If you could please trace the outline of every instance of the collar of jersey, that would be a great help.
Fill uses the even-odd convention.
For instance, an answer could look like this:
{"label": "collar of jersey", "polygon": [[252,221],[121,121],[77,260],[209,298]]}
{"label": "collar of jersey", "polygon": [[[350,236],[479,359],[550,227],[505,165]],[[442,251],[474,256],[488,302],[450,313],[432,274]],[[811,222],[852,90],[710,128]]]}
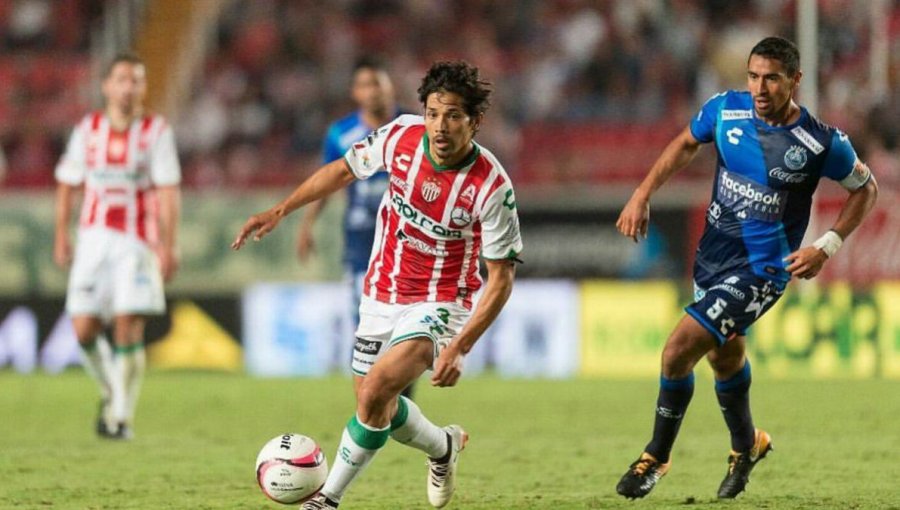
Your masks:
{"label": "collar of jersey", "polygon": [[448,166],[438,165],[432,158],[430,154],[430,144],[427,132],[423,134],[423,145],[425,154],[429,162],[436,171],[459,170],[472,165],[478,157],[480,153],[480,149],[477,143],[473,143],[474,150],[466,158],[455,165]]}
{"label": "collar of jersey", "polygon": [[806,119],[808,115],[806,107],[800,106],[800,116],[796,122],[782,126],[772,126],[758,118],[755,108],[751,108],[752,118],[755,123],[767,130],[790,130],[802,124]]}

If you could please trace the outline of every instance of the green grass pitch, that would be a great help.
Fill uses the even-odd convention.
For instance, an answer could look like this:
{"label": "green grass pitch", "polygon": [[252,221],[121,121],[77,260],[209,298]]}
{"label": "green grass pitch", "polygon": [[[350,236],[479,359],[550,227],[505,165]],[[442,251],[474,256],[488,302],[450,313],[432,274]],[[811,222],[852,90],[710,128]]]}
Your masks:
{"label": "green grass pitch", "polygon": [[[472,437],[461,459],[458,491],[449,509],[576,509],[605,508],[654,509],[900,509],[900,382],[878,381],[755,381],[752,393],[756,422],[772,434],[776,450],[755,471],[747,492],[733,502],[716,502],[714,493],[724,473],[729,444],[727,432],[715,402],[711,381],[699,377],[695,395],[673,454],[673,469],[650,496],[634,503],[622,499],[613,492],[618,479],[649,438],[657,382],[616,380],[528,381],[483,377],[466,380],[455,389],[434,389],[420,384],[418,399],[424,411],[438,424],[461,423]],[[94,385],[80,370],[58,376],[22,375],[1,371],[0,376],[0,509],[265,509],[290,508],[268,501],[254,484],[254,459],[263,442],[282,432],[300,432],[318,439],[331,461],[343,426],[353,411],[349,379],[255,379],[244,376],[203,373],[151,372],[146,380],[134,442],[114,443],[97,440],[92,431],[96,401]],[[342,509],[426,509],[423,454],[390,442],[346,495]]]}

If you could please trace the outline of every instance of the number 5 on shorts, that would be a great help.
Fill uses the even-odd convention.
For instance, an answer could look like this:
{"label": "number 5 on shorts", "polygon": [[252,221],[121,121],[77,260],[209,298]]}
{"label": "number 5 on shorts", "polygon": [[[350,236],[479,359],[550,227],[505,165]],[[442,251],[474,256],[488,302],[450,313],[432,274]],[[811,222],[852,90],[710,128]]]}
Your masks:
{"label": "number 5 on shorts", "polygon": [[[706,313],[709,318],[715,320],[722,314],[727,303],[724,299],[717,298],[715,303],[709,307]],[[730,329],[736,325],[732,318],[723,318],[720,323],[719,331],[727,337],[730,333]]]}

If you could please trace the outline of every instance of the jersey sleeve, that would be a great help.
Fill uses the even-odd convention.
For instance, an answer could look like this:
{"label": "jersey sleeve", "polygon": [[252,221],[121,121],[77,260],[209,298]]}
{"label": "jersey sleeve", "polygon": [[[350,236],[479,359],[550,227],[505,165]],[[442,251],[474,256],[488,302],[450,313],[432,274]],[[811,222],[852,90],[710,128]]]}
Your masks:
{"label": "jersey sleeve", "polygon": [[718,113],[725,98],[727,93],[722,93],[714,95],[706,101],[697,114],[692,119],[690,123],[690,130],[695,139],[702,143],[707,143],[714,140],[715,134],[716,124],[718,120]]}
{"label": "jersey sleeve", "polygon": [[359,179],[367,179],[380,170],[385,170],[384,156],[387,140],[399,122],[400,118],[390,123],[373,131],[362,140],[353,144],[344,156],[354,176]]}
{"label": "jersey sleeve", "polygon": [[517,257],[522,252],[523,248],[514,192],[511,186],[508,182],[497,188],[485,203],[481,217],[482,237],[482,256],[486,259],[493,260],[512,259]]}
{"label": "jersey sleeve", "polygon": [[79,124],[73,130],[64,153],[59,161],[55,170],[55,177],[58,182],[74,186],[80,185],[84,182],[86,171],[86,155],[87,149],[83,124]]}
{"label": "jersey sleeve", "polygon": [[162,130],[153,148],[150,165],[150,176],[153,183],[158,186],[169,186],[178,185],[181,180],[181,170],[176,149],[174,137],[174,133],[170,126],[166,125]]}
{"label": "jersey sleeve", "polygon": [[867,165],[859,159],[847,135],[835,129],[831,146],[824,163],[822,171],[822,175],[836,181],[846,189],[852,191],[860,188],[870,179],[871,173]]}
{"label": "jersey sleeve", "polygon": [[322,160],[323,164],[329,163],[341,158],[344,154],[340,147],[338,142],[339,132],[337,126],[333,124],[329,127],[324,140],[322,148]]}

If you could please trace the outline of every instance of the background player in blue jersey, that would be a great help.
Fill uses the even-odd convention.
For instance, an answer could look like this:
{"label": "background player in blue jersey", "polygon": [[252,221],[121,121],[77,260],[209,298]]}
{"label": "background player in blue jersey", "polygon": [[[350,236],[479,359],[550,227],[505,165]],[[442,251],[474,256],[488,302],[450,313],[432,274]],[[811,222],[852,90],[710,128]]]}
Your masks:
{"label": "background player in blue jersey", "polygon": [[[359,109],[329,125],[323,147],[323,164],[332,162],[344,156],[351,146],[364,138],[377,128],[387,124],[402,112],[396,107],[395,89],[384,65],[374,58],[365,57],[355,65],[352,76],[351,97]],[[347,186],[347,203],[343,219],[345,276],[352,289],[352,299],[349,304],[354,330],[359,322],[359,308],[363,282],[367,270],[375,234],[377,213],[383,196],[388,186],[388,173],[380,172],[368,179],[357,179]],[[323,199],[307,206],[300,225],[297,242],[297,252],[301,262],[307,261],[315,248],[313,230],[314,225],[327,200]],[[403,391],[403,395],[411,398],[412,386]],[[345,356],[351,356],[352,344],[348,344]]]}
{"label": "background player in blue jersey", "polygon": [[[769,37],[760,42],[751,50],[747,68],[748,92],[729,91],[713,96],[680,134],[666,148],[624,208],[617,222],[618,231],[636,241],[647,234],[650,197],[672,174],[689,163],[703,143],[715,143],[718,159],[716,178],[694,267],[695,299],[666,342],[662,355],[660,386],[652,440],[618,483],[616,492],[628,498],[644,497],[670,468],[670,452],[693,393],[693,367],[705,355],[714,370],[716,394],[732,439],[728,470],[717,494],[721,498],[733,498],[743,491],[753,467],[771,448],[771,436],[754,427],[749,404],[750,365],[745,356],[745,331],[779,299],[790,277],[813,278],[873,207],[877,193],[876,182],[844,133],[817,120],[794,100],[802,76],[797,46],[783,38]],[[822,176],[839,182],[850,193],[834,225],[810,246],[800,247],[809,219],[813,194]]]}

